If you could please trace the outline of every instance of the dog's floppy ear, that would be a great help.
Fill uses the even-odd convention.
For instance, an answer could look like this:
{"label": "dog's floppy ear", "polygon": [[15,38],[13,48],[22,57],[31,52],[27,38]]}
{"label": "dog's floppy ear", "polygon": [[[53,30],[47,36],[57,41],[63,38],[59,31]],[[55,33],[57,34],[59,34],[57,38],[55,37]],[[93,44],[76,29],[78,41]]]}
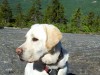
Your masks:
{"label": "dog's floppy ear", "polygon": [[62,36],[62,34],[58,28],[52,25],[47,25],[45,26],[46,30],[46,36],[47,34],[46,46],[49,51],[50,50],[61,40]]}

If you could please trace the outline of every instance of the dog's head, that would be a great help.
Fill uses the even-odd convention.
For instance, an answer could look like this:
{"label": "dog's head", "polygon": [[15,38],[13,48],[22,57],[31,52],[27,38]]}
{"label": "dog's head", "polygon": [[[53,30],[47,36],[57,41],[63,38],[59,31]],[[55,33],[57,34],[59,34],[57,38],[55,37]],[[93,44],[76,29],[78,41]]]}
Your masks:
{"label": "dog's head", "polygon": [[20,46],[16,49],[16,52],[19,56],[21,60],[24,60],[29,62],[33,62],[39,60],[39,59],[43,54],[48,52],[49,51],[61,40],[62,36],[62,35],[58,28],[52,25],[44,24],[37,24],[33,25],[29,31],[27,33],[25,37],[26,37],[26,41]]}

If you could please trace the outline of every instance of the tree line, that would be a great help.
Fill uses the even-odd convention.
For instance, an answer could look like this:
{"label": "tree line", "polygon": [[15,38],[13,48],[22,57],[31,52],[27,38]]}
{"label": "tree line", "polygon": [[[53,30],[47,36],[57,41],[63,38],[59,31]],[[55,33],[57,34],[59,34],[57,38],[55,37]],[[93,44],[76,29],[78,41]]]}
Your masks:
{"label": "tree line", "polygon": [[77,33],[96,33],[94,32],[99,33],[100,31],[100,19],[99,15],[97,15],[93,12],[88,12],[88,14],[84,15],[81,10],[81,8],[77,8],[75,11],[69,19],[65,16],[64,7],[59,0],[51,0],[47,7],[46,7],[45,11],[41,11],[43,10],[42,8],[42,4],[41,0],[34,0],[32,5],[27,14],[24,14],[23,11],[21,4],[19,3],[16,4],[16,15],[14,14],[13,13],[8,1],[9,0],[3,0],[1,4],[0,5],[0,27],[6,27],[4,26],[11,27],[21,27],[19,28],[29,27],[33,24],[38,23],[44,23],[53,24],[57,26],[62,32]]}

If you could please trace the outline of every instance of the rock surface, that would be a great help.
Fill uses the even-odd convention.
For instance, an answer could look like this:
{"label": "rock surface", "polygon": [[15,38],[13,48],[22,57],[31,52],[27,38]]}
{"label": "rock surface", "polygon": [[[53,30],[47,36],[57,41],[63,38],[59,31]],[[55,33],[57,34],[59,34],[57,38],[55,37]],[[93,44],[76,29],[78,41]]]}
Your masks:
{"label": "rock surface", "polygon": [[[64,33],[63,36],[62,43],[64,48],[68,50],[70,55],[69,62],[69,72],[74,74],[77,75],[100,75],[100,35],[96,35],[82,34],[68,34]],[[15,49],[25,41],[25,38],[24,37],[26,33],[29,29],[24,29],[8,28],[3,28],[5,29],[0,29],[0,75],[24,75],[24,68],[26,63],[25,62],[21,62],[18,58],[15,52]]]}

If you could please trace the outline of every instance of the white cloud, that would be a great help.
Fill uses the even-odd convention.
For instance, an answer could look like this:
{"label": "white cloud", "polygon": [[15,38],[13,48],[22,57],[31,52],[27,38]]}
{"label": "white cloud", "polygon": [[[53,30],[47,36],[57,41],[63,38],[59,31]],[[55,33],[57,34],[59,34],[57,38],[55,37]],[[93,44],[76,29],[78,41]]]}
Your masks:
{"label": "white cloud", "polygon": [[92,1],[92,3],[97,3],[97,1],[95,0],[96,1]]}

